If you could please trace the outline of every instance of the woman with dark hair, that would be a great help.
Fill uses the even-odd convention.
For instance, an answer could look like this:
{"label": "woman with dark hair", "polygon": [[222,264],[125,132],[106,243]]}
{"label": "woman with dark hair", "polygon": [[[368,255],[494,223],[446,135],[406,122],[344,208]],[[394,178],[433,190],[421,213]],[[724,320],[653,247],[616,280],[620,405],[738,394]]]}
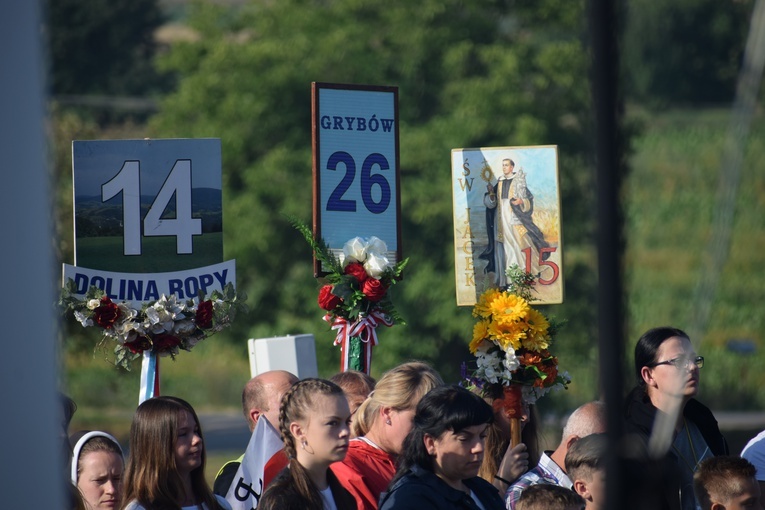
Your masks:
{"label": "woman with dark hair", "polygon": [[124,491],[125,510],[232,510],[226,500],[213,494],[205,478],[206,457],[202,433],[198,417],[190,404],[180,398],[161,396],[144,401],[137,409],[132,421],[130,433],[130,454],[125,472]]}
{"label": "woman with dark hair", "polygon": [[417,405],[413,428],[404,442],[403,450],[399,458],[399,468],[387,492],[381,495],[380,510],[406,509],[421,510],[433,509],[504,510],[504,502],[495,487],[477,475],[483,459],[487,428],[494,418],[492,408],[479,396],[463,388],[451,385],[438,387],[426,394]]}
{"label": "woman with dark hair", "polygon": [[[697,355],[687,334],[680,329],[669,327],[660,327],[649,330],[641,336],[635,348],[635,373],[638,383],[627,396],[625,410],[625,431],[638,437],[648,446],[650,455],[664,454],[667,462],[675,466],[681,484],[677,491],[668,491],[670,508],[694,509],[696,505],[692,487],[693,474],[701,461],[709,457],[728,454],[728,446],[710,410],[694,398],[698,391],[700,370],[704,364],[704,358]],[[660,445],[662,436],[666,438],[665,446]]]}
{"label": "woman with dark hair", "polygon": [[340,484],[329,468],[330,464],[343,460],[348,450],[350,414],[348,403],[342,389],[334,383],[322,379],[308,378],[295,383],[282,398],[279,417],[279,427],[285,450],[290,460],[289,464],[267,488],[258,504],[259,510],[356,510],[355,500]]}

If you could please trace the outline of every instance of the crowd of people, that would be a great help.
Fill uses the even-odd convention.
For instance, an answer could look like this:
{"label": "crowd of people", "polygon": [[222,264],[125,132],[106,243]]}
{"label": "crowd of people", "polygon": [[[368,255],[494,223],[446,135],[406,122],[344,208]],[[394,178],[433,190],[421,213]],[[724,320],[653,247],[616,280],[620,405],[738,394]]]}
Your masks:
{"label": "crowd of people", "polygon": [[[257,507],[266,510],[420,510],[435,509],[498,510],[589,510],[605,508],[609,449],[605,404],[599,401],[587,402],[569,414],[555,450],[539,451],[539,419],[534,405],[525,405],[520,417],[521,443],[513,445],[501,391],[476,393],[457,385],[445,384],[438,372],[426,363],[415,361],[395,366],[376,381],[361,372],[342,372],[329,380],[310,378],[301,380],[284,370],[265,372],[248,381],[243,390],[242,410],[252,432],[262,418],[279,431],[284,447],[263,475],[264,486]],[[732,455],[711,411],[695,399],[705,359],[696,353],[687,334],[677,328],[662,327],[648,330],[635,345],[635,386],[625,398],[623,409],[624,441],[620,453],[626,470],[622,508],[673,510],[725,510],[763,507],[760,488],[765,481],[765,432],[752,439],[740,455]],[[132,421],[127,461],[117,439],[103,431],[82,431],[70,437],[71,508],[140,510],[169,509],[231,510],[226,497],[243,457],[227,462],[219,471],[212,488],[205,479],[206,450],[199,419],[190,404],[176,397],[160,396],[139,404]],[[71,401],[63,400],[66,430],[75,408]]]}

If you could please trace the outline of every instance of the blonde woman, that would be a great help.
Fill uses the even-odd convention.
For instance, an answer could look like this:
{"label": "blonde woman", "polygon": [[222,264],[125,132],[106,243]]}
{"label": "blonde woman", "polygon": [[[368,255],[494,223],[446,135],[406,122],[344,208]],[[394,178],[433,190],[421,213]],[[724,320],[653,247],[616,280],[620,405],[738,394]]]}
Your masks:
{"label": "blonde woman", "polygon": [[380,494],[386,489],[396,472],[396,458],[401,452],[404,440],[411,430],[417,404],[428,391],[443,384],[441,377],[432,367],[422,362],[409,362],[398,366],[385,373],[377,383],[374,391],[361,405],[353,417],[352,432],[356,437],[350,441],[348,454],[344,460],[330,467],[345,488],[355,497],[358,509],[377,510]]}

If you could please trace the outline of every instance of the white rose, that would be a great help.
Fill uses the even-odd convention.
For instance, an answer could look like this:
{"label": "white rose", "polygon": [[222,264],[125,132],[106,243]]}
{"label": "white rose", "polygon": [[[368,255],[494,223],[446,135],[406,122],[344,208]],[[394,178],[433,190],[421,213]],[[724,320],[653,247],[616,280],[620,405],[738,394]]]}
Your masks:
{"label": "white rose", "polygon": [[100,304],[100,300],[98,299],[89,299],[87,303],[87,307],[89,310],[93,310],[99,306]]}
{"label": "white rose", "polygon": [[377,237],[373,235],[369,240],[367,244],[366,251],[367,255],[374,254],[385,256],[388,250],[386,243]]}
{"label": "white rose", "polygon": [[379,279],[385,271],[392,266],[387,257],[379,254],[368,254],[366,262],[364,262],[364,268],[371,277]]}
{"label": "white rose", "polygon": [[343,252],[345,257],[344,262],[346,264],[356,261],[363,262],[366,260],[367,252],[366,253],[367,244],[361,237],[356,237],[346,242],[343,248]]}

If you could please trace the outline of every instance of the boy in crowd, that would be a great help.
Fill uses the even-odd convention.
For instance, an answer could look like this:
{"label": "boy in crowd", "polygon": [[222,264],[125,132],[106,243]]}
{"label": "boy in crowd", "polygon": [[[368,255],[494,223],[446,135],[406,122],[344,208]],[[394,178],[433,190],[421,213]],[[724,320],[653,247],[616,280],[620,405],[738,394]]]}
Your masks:
{"label": "boy in crowd", "polygon": [[702,461],[694,475],[694,491],[698,503],[702,510],[725,510],[762,509],[760,486],[755,478],[756,469],[750,462],[743,458],[731,456],[717,456]]}
{"label": "boy in crowd", "polygon": [[564,487],[547,483],[540,483],[529,487],[524,490],[516,506],[516,510],[585,510],[585,501],[573,491]]}
{"label": "boy in crowd", "polygon": [[569,450],[565,458],[565,465],[566,471],[572,483],[572,489],[586,501],[586,510],[599,510],[605,507],[605,457],[607,450],[607,437],[603,434],[594,434],[585,437],[574,443]]}

